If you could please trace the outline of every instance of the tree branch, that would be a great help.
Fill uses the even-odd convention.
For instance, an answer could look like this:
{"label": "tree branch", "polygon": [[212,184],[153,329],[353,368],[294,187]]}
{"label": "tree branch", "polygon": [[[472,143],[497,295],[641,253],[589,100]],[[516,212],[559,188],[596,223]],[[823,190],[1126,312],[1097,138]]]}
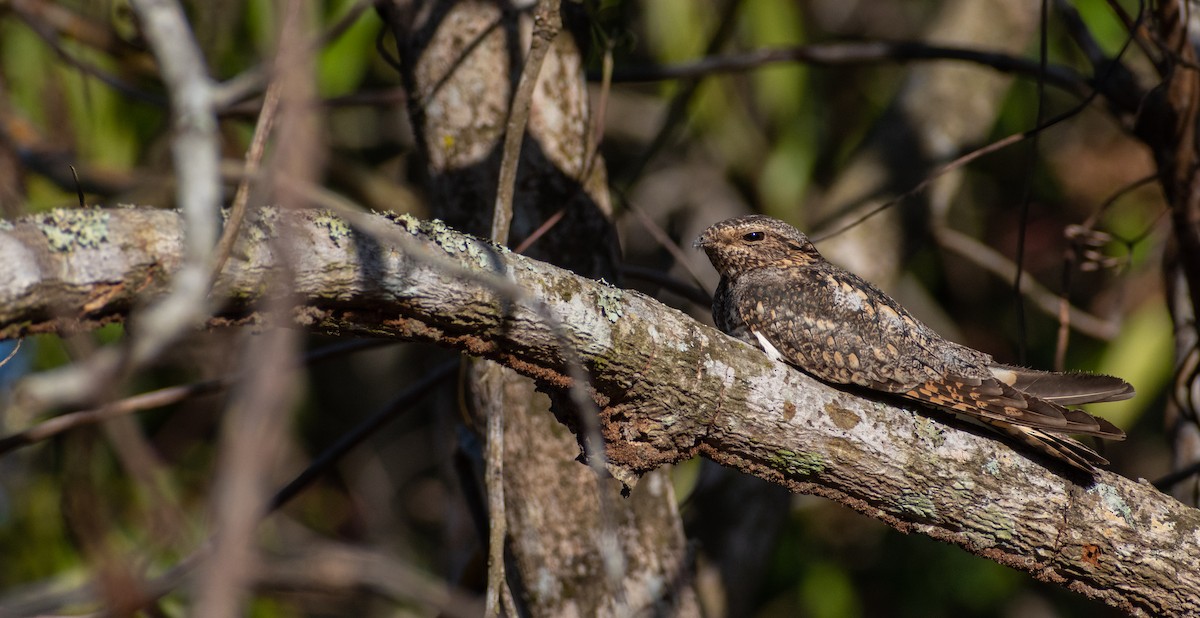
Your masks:
{"label": "tree branch", "polygon": [[[571,385],[556,334],[541,320],[537,302],[545,302],[592,377],[593,397],[600,408],[610,464],[635,474],[699,455],[802,492],[828,497],[904,532],[918,532],[1139,615],[1193,615],[1200,611],[1200,513],[1143,483],[1101,471],[1089,486],[1080,486],[1001,443],[927,418],[913,409],[835,389],[767,359],[765,355],[639,293],[614,288],[452,231],[439,223],[396,218],[397,232],[413,236],[413,245],[461,265],[461,271],[350,230],[342,221],[323,213],[278,213],[278,217],[300,217],[293,227],[305,250],[293,252],[294,292],[307,303],[292,310],[293,322],[310,330],[431,342],[501,362],[537,380],[544,389]],[[72,330],[120,319],[135,300],[163,294],[181,259],[179,215],[145,208],[99,211],[55,211],[0,227],[0,328],[0,338]],[[219,283],[231,300],[221,324],[270,320],[250,310],[266,280],[279,275],[272,252],[257,240],[263,229],[251,227]],[[527,294],[507,297],[485,279],[498,266]],[[91,219],[86,242],[75,227],[58,223]]]}

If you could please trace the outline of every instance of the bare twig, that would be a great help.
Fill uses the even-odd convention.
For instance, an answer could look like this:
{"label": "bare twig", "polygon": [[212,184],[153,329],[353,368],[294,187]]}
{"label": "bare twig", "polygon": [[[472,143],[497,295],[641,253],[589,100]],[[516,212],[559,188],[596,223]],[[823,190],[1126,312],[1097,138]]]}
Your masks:
{"label": "bare twig", "polygon": [[204,318],[209,313],[204,299],[207,293],[208,263],[217,235],[216,213],[220,203],[219,156],[216,121],[212,103],[212,83],[181,6],[175,0],[131,0],[144,32],[161,66],[164,81],[170,93],[174,133],[172,152],[178,184],[177,201],[186,221],[184,265],[174,279],[172,294],[140,315],[138,330],[130,346],[130,361],[140,365],[155,356],[186,329]]}
{"label": "bare twig", "polygon": [[132,4],[163,70],[163,78],[170,92],[174,136],[172,150],[178,181],[178,202],[186,220],[184,264],[173,279],[173,292],[140,313],[137,327],[123,348],[106,348],[82,363],[29,377],[22,385],[21,400],[27,408],[40,409],[93,398],[101,391],[111,387],[114,378],[153,359],[190,327],[202,322],[208,313],[207,296],[208,260],[216,238],[216,222],[220,196],[216,123],[211,103],[211,81],[180,6],[173,0],[134,0]]}
{"label": "bare twig", "polygon": [[98,80],[118,92],[133,99],[159,107],[167,106],[167,102],[161,95],[142,90],[106,70],[71,53],[65,48],[48,26],[39,19],[42,9],[28,1],[17,0],[11,4],[14,11],[65,63]]}
{"label": "bare twig", "polygon": [[1056,341],[1054,369],[1060,371],[1064,368],[1072,318],[1071,313],[1070,300],[1072,276],[1076,267],[1076,258],[1081,249],[1080,245],[1084,239],[1092,235],[1100,216],[1105,212],[1123,196],[1156,180],[1157,174],[1150,174],[1121,187],[1074,229],[1069,228],[1066,236],[1072,247],[1067,250],[1064,258],[1058,314],[1059,324]]}
{"label": "bare twig", "polygon": [[[220,84],[215,88],[213,97],[215,107],[223,112],[242,101],[246,100],[265,88],[271,79],[271,72],[264,63],[243,71],[238,75]],[[338,38],[355,23],[371,5],[371,0],[357,0],[338,21],[308,45],[306,49],[311,52],[321,48]]]}
{"label": "bare twig", "polygon": [[24,340],[22,339],[18,339],[13,347],[5,357],[4,359],[0,360],[0,368],[6,365],[16,356],[20,349]]}
{"label": "bare twig", "polygon": [[[543,62],[561,28],[559,0],[539,0],[533,15],[533,27],[531,43],[515,92],[511,100],[499,172],[491,230],[491,239],[501,246],[507,244],[513,218],[517,173],[534,93]],[[485,485],[488,497],[488,571],[485,616],[501,616],[501,603],[507,586],[504,561],[507,533],[507,515],[505,509],[503,481],[504,439],[503,410],[503,368],[493,363],[481,368],[484,383],[476,386],[489,394],[490,403],[484,409],[486,413]]]}
{"label": "bare twig", "polygon": [[252,140],[246,154],[243,180],[240,182],[232,203],[219,241],[214,252],[210,281],[215,280],[223,268],[234,246],[243,222],[250,193],[251,179],[256,175],[265,149],[267,138],[271,132],[279,102],[280,82],[275,81],[267,90]]}
{"label": "bare twig", "polygon": [[399,602],[415,603],[424,608],[424,613],[469,618],[480,615],[484,608],[469,592],[454,588],[400,560],[380,552],[348,545],[317,541],[312,541],[287,557],[272,559],[265,564],[256,582],[258,586],[289,589],[348,590],[367,589]]}
{"label": "bare twig", "polygon": [[699,285],[702,280],[678,245],[669,236],[641,207],[626,199],[625,201],[627,209],[634,214],[642,225],[658,243],[662,247],[674,258],[675,262],[684,268],[692,278],[693,282]]}
{"label": "bare twig", "polygon": [[472,394],[480,399],[479,404],[486,417],[486,442],[484,451],[485,467],[484,482],[487,498],[488,524],[487,553],[487,583],[485,599],[485,617],[500,617],[503,592],[507,587],[505,563],[505,552],[507,540],[507,517],[505,502],[503,465],[504,455],[504,429],[505,403],[510,399],[505,396],[506,370],[502,365],[482,361],[473,373]]}
{"label": "bare twig", "polygon": [[[940,245],[1005,280],[1013,281],[1018,267],[1012,262],[995,250],[967,235],[947,227],[935,228],[935,235]],[[1110,340],[1118,333],[1120,325],[1118,321],[1100,318],[1072,305],[1069,309],[1069,324],[1080,332],[1100,340]],[[1060,298],[1031,277],[1026,276],[1020,279],[1020,293],[1029,298],[1039,310],[1051,316],[1058,316]]]}
{"label": "bare twig", "polygon": [[621,267],[622,274],[628,278],[650,282],[658,285],[673,293],[701,306],[708,307],[712,305],[712,296],[699,287],[675,278],[659,269],[624,263]]}
{"label": "bare twig", "polygon": [[[247,376],[230,405],[223,426],[212,501],[215,536],[212,554],[205,562],[199,575],[194,615],[213,618],[240,614],[248,582],[256,574],[257,550],[254,533],[268,508],[267,479],[283,441],[283,433],[296,392],[296,361],[297,333],[291,329],[276,328],[261,336],[261,341],[247,342],[246,359]],[[272,302],[272,313],[284,310],[283,300],[288,296],[277,296],[280,300]]]}
{"label": "bare twig", "polygon": [[274,495],[268,503],[268,511],[275,511],[284,505],[321,475],[327,471],[351,450],[392,420],[408,410],[421,398],[428,394],[433,386],[453,375],[460,365],[460,361],[454,360],[442,364],[434,368],[417,382],[398,395],[382,409],[365,419],[327,448],[317,457],[298,475]]}
{"label": "bare twig", "polygon": [[[51,0],[9,0],[6,4],[25,21],[37,20],[39,29],[43,28],[57,35],[122,59],[132,54],[145,56],[144,52],[123,40],[112,27],[110,23],[87,16],[78,11],[76,6]],[[146,56],[145,61],[137,63],[138,68],[153,70],[153,64]]]}
{"label": "bare twig", "polygon": [[1043,74],[1038,63],[1007,54],[909,41],[883,42],[875,41],[816,44],[721,55],[711,55],[696,61],[665,66],[634,67],[615,70],[613,77],[613,83],[647,82],[674,79],[693,79],[717,74],[750,71],[775,64],[799,62],[815,66],[845,66],[911,62],[921,60],[948,60],[968,62],[991,68],[1002,72],[1033,76],[1043,75],[1047,83],[1080,96],[1087,94],[1087,79],[1068,67],[1055,65],[1049,66]]}
{"label": "bare twig", "polygon": [[[76,428],[97,423],[124,415],[165,406],[192,398],[223,391],[233,383],[244,378],[238,374],[211,380],[168,387],[125,398],[98,408],[68,413],[48,419],[27,429],[0,438],[0,457],[18,448],[36,443]],[[354,340],[321,348],[307,355],[304,360],[306,365],[316,364],[352,352],[394,343],[386,340]]]}
{"label": "bare twig", "polygon": [[[1023,301],[1023,283],[1025,252],[1029,215],[1033,199],[1034,185],[1034,175],[1037,169],[1041,131],[1035,131],[1030,137],[1025,169],[1023,195],[1018,215],[1016,257],[1012,280],[1012,294],[1017,326],[1017,363],[1026,364],[1027,342],[1026,313]],[[1048,60],[1048,35],[1049,7],[1048,0],[1040,0],[1039,33],[1039,71],[1036,83],[1036,107],[1034,127],[1042,127],[1045,112],[1045,82],[1044,77]]]}
{"label": "bare twig", "polygon": [[[646,168],[665,144],[671,140],[680,124],[686,116],[686,110],[697,90],[705,73],[700,73],[681,85],[670,101],[662,124],[652,140],[626,172],[624,181],[620,185],[629,188],[639,179]],[[741,4],[741,0],[725,0],[719,14],[716,29],[711,36],[705,50],[706,55],[716,54],[734,32],[737,21],[734,17]],[[619,81],[614,74],[614,82]]]}
{"label": "bare twig", "polygon": [[[255,532],[268,507],[268,476],[285,441],[285,432],[297,394],[299,337],[293,329],[271,329],[245,353],[248,377],[232,398],[223,422],[215,488],[212,501],[215,536],[211,558],[205,562],[195,587],[197,597],[194,614],[206,618],[240,615],[261,558]],[[319,172],[321,145],[315,123],[313,58],[307,37],[313,29],[307,4],[301,0],[283,2],[283,17],[279,25],[276,69],[278,97],[285,102],[278,121],[280,137],[269,175],[282,210],[300,210],[303,206],[292,194],[281,194],[278,186],[284,176],[311,181]],[[269,238],[270,250],[282,256],[281,269],[265,282],[269,289],[263,311],[272,317],[288,315],[297,275],[290,267],[301,249],[293,226],[284,221]]]}
{"label": "bare twig", "polygon": [[20,447],[34,444],[72,429],[100,422],[135,412],[172,404],[188,398],[218,392],[228,385],[226,381],[219,379],[169,387],[130,397],[99,408],[65,414],[51,418],[23,431],[0,438],[0,457]]}
{"label": "bare twig", "polygon": [[513,215],[513,202],[518,165],[533,96],[542,64],[551,45],[561,28],[561,18],[559,12],[559,0],[539,0],[533,16],[534,23],[530,50],[526,58],[516,91],[512,99],[506,129],[490,238],[502,245],[507,244],[508,237]]}
{"label": "bare twig", "polygon": [[1114,75],[1118,75],[1121,68],[1120,62],[1132,41],[1127,39],[1118,53],[1094,82],[1094,88],[1075,106],[1043,122],[1039,122],[1035,127],[1020,133],[1007,136],[996,141],[971,151],[943,165],[931,172],[911,189],[873,208],[845,223],[811,236],[813,241],[817,242],[839,235],[928,188],[937,178],[960,168],[981,157],[1027,139],[1060,123],[1073,117],[1088,107],[1102,92],[1100,88]]}

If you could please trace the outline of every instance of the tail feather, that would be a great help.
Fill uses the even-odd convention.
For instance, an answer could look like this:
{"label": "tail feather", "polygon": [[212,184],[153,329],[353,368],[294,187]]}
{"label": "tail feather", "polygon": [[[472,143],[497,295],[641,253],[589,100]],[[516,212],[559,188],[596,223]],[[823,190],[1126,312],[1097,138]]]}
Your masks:
{"label": "tail feather", "polygon": [[[1024,393],[997,381],[993,381],[986,389],[960,380],[931,380],[907,391],[903,395],[956,413],[1034,428],[1054,433],[1091,435],[1111,439],[1124,439],[1124,432],[1110,423],[1080,410],[1071,408]],[[1000,387],[1000,394],[993,394],[995,385]]]}
{"label": "tail feather", "polygon": [[1132,386],[1120,378],[1105,375],[1079,372],[1049,372],[998,364],[991,367],[992,373],[996,379],[1026,394],[1063,406],[1118,401],[1131,398],[1135,394]]}
{"label": "tail feather", "polygon": [[[1068,434],[1081,434],[1116,440],[1125,439],[1124,432],[1106,420],[1059,403],[1065,398],[1047,399],[1010,385],[999,376],[996,380],[952,379],[925,382],[907,391],[903,395],[987,426],[1034,450],[1090,474],[1096,466],[1107,464],[1106,460],[1093,450],[1069,437]],[[1091,402],[1099,391],[1092,389],[1090,396],[1078,392],[1072,397],[1064,397],[1069,401],[1084,399]],[[1126,390],[1111,385],[1101,397],[1111,397]],[[1036,387],[1050,381],[1036,381],[1034,391],[1050,392]],[[1020,384],[1029,384],[1032,380],[1013,380]]]}
{"label": "tail feather", "polygon": [[1068,437],[1048,433],[1038,429],[1000,422],[989,422],[988,424],[1009,437],[1035,451],[1090,475],[1095,473],[1096,466],[1108,465],[1108,461],[1089,447]]}

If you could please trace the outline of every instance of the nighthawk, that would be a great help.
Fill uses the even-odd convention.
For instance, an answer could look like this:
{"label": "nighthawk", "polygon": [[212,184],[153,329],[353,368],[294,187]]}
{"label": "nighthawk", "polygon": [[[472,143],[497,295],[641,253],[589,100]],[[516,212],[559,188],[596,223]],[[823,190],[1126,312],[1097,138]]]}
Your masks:
{"label": "nighthawk", "polygon": [[713,303],[714,323],[724,332],[762,348],[771,358],[791,364],[826,382],[850,384],[890,393],[975,421],[1087,474],[1107,461],[1095,451],[1067,436],[1071,433],[1123,440],[1125,433],[1107,421],[1067,406],[1127,399],[1135,395],[1132,386],[1117,377],[1077,372],[1045,372],[998,363],[989,355],[942,338],[874,285],[824,259],[804,234],[784,222],[756,214],[727,220],[707,228],[694,244],[705,251],[721,278]]}

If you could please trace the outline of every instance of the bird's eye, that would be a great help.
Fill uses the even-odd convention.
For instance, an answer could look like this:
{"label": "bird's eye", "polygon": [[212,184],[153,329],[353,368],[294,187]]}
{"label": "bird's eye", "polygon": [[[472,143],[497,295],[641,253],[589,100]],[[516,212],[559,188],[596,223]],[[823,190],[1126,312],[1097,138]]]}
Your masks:
{"label": "bird's eye", "polygon": [[755,232],[751,232],[744,235],[743,238],[745,241],[754,242],[760,241],[764,238],[764,234],[760,230]]}

